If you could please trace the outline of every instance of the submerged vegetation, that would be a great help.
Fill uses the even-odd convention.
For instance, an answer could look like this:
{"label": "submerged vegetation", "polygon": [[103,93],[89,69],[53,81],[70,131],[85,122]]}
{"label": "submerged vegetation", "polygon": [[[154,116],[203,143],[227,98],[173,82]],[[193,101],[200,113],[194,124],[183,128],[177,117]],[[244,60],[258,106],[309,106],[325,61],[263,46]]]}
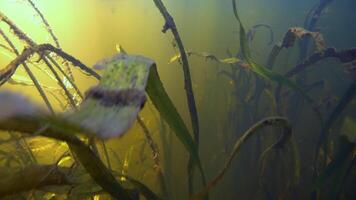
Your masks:
{"label": "submerged vegetation", "polygon": [[[15,91],[0,91],[0,169],[0,199],[117,199],[130,200],[146,198],[151,200],[166,199],[177,199],[172,191],[177,187],[172,180],[173,173],[171,160],[175,153],[172,149],[172,138],[176,138],[189,155],[186,167],[186,182],[187,198],[192,200],[209,199],[218,199],[215,192],[228,176],[247,179],[245,187],[250,194],[241,195],[241,199],[354,199],[356,195],[352,187],[355,183],[356,138],[356,123],[354,112],[346,112],[347,108],[355,110],[354,99],[356,95],[356,48],[339,50],[329,46],[322,33],[315,27],[323,12],[334,0],[321,0],[308,13],[303,27],[291,27],[285,33],[281,41],[273,45],[264,63],[255,58],[253,43],[260,28],[268,29],[269,45],[273,44],[276,36],[272,27],[267,24],[257,24],[248,30],[238,7],[239,0],[231,0],[232,13],[238,25],[239,53],[233,55],[229,49],[227,57],[222,58],[211,53],[187,50],[172,15],[161,0],[152,1],[164,20],[163,33],[170,31],[174,40],[173,46],[178,52],[169,60],[169,64],[177,63],[181,65],[189,120],[184,120],[161,79],[155,61],[142,56],[133,55],[118,44],[117,55],[99,62],[92,68],[64,49],[46,17],[32,0],[23,0],[39,17],[53,43],[39,44],[0,9],[0,51],[13,56],[12,62],[0,68],[0,86],[4,88],[8,84],[35,88],[45,105],[46,109]],[[219,165],[220,170],[211,170],[202,149],[204,136],[201,126],[203,114],[199,112],[194,83],[191,76],[190,59],[194,56],[221,65],[216,76],[228,78],[233,91],[230,97],[228,119],[223,130],[235,133],[230,138],[227,133],[222,133],[225,143],[223,159],[225,163]],[[128,147],[124,159],[108,145],[108,138],[121,137],[136,122],[142,129],[144,141],[141,156],[143,173],[139,175],[130,174],[128,167],[132,159],[132,147]],[[333,94],[324,94],[325,81],[308,77],[310,70],[320,67],[317,63],[331,58],[340,63],[349,79],[349,86],[340,98]],[[300,127],[301,110],[316,118],[314,134],[307,137],[316,139],[307,146],[310,155],[304,155],[306,145],[299,142],[305,135],[295,135]],[[276,68],[284,52],[294,48],[298,48],[297,62],[284,67],[283,73]],[[155,120],[159,127],[159,139],[140,112],[145,105],[156,112]],[[84,92],[77,84],[77,76],[85,76],[96,80],[97,84]],[[39,161],[36,148],[54,151],[51,163]],[[143,174],[152,168],[159,186],[146,183]],[[233,161],[249,158],[245,167],[233,168]],[[142,164],[147,155],[143,153],[146,143],[149,151],[150,166]],[[39,81],[40,74],[55,82],[55,86]],[[37,139],[41,140],[39,145],[31,145]],[[25,75],[18,73],[19,69],[24,69]],[[246,152],[244,147],[250,147],[252,151]],[[213,103],[208,103],[210,112]],[[322,88],[316,93],[314,88]],[[304,100],[308,103],[305,109]]]}

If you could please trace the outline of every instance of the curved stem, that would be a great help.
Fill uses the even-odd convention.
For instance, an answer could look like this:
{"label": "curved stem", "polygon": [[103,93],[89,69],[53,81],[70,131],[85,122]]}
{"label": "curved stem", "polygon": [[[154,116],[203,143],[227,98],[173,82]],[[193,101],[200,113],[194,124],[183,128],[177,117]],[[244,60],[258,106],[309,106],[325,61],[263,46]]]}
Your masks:
{"label": "curved stem", "polygon": [[268,149],[277,148],[282,148],[290,139],[292,134],[292,130],[291,126],[288,121],[288,120],[282,117],[269,117],[271,118],[266,118],[258,122],[251,127],[236,141],[232,151],[229,156],[224,165],[222,169],[212,180],[208,182],[207,186],[205,187],[197,193],[191,196],[190,200],[199,200],[203,198],[209,190],[215,186],[224,176],[231,165],[233,160],[241,148],[252,135],[256,134],[258,130],[268,126],[275,126],[285,128],[281,136],[278,141],[269,147]]}

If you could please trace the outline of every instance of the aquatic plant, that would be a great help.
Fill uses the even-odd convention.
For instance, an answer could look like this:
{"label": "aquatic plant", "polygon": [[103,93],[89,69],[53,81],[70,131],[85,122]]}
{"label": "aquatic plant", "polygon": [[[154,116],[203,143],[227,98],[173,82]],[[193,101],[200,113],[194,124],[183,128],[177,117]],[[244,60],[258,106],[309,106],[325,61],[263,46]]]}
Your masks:
{"label": "aquatic plant", "polygon": [[[188,58],[182,41],[175,23],[173,18],[170,14],[161,0],[153,0],[156,6],[162,15],[165,21],[162,31],[164,33],[170,30],[172,33],[179,50],[184,74],[184,86],[186,94],[192,127],[193,131],[194,141],[194,146],[189,147],[190,157],[187,168],[188,174],[188,188],[190,196],[194,191],[193,187],[194,175],[194,167],[196,164],[200,173],[203,184],[206,185],[206,181],[205,174],[201,162],[199,158],[199,127],[198,112],[196,106],[193,90],[190,72],[190,68]],[[191,151],[192,148],[195,148],[195,150]],[[188,139],[188,135],[184,137]]]}
{"label": "aquatic plant", "polygon": [[[271,97],[275,110],[280,103],[281,87],[286,86],[301,93],[304,98],[313,103],[313,108],[317,113],[319,118],[321,118],[321,114],[315,106],[314,102],[306,92],[319,85],[324,82],[318,81],[303,88],[288,80],[288,79],[312,66],[319,61],[329,58],[335,58],[342,63],[352,63],[355,59],[355,53],[354,49],[350,49],[338,51],[334,48],[327,47],[322,35],[320,32],[312,32],[313,28],[307,30],[303,28],[297,27],[290,28],[284,36],[282,43],[275,45],[269,55],[266,67],[261,67],[253,61],[250,55],[249,44],[252,39],[251,34],[254,31],[245,32],[237,12],[236,5],[236,1],[232,1],[235,15],[240,25],[240,38],[241,54],[235,57],[230,54],[228,58],[224,59],[218,57],[210,53],[204,52],[186,51],[187,56],[196,56],[222,64],[229,64],[232,68],[232,73],[225,70],[220,71],[218,75],[225,75],[230,79],[233,86],[236,86],[242,79],[242,70],[240,70],[239,76],[236,78],[236,67],[242,68],[248,71],[252,71],[266,80],[278,83],[275,96],[271,95],[271,89],[257,77],[255,84],[251,86],[255,92],[254,96],[245,94],[246,98],[244,99],[242,104],[244,109],[248,108],[248,99],[253,99],[255,103],[254,105],[257,106],[263,90]],[[283,48],[290,48],[295,44],[297,39],[304,41],[306,37],[312,38],[314,42],[316,51],[303,61],[293,67],[284,75],[279,75],[268,70],[273,68],[276,58]],[[353,84],[350,87],[346,92],[328,118],[325,123],[321,123],[322,129],[318,141],[317,148],[317,152],[319,152],[321,141],[325,141],[328,131],[333,123],[351,101],[355,94]],[[199,199],[205,192],[210,190],[214,185],[211,180],[205,188],[193,197]],[[180,61],[181,58],[180,53],[175,55],[170,59],[169,63]],[[321,10],[331,1],[325,1],[317,11],[320,15]],[[324,147],[324,154],[327,155],[327,149]],[[348,70],[353,67],[348,66],[344,67]],[[298,157],[298,153],[295,149],[295,156]],[[293,142],[294,148],[297,148],[295,142]],[[315,153],[316,158],[320,153]],[[299,176],[299,172],[296,172],[296,176]],[[247,83],[241,82],[242,86]],[[242,87],[236,90],[243,90]]]}
{"label": "aquatic plant", "polygon": [[[54,52],[68,62],[69,61],[75,66],[77,66],[93,76],[97,78],[101,78],[98,74],[86,66],[78,60],[60,49],[48,44],[38,45],[33,41],[10,20],[1,12],[1,20],[6,23],[18,38],[25,41],[30,47],[27,48],[20,54],[9,39],[4,32],[1,32],[3,37],[13,49],[13,52],[18,55],[9,65],[1,70],[1,84],[7,82],[11,79],[19,65],[23,65],[37,87],[51,112],[53,113],[53,109],[44,92],[41,86],[25,62],[34,54],[37,53],[42,56],[46,64],[51,70],[59,84],[65,92],[71,105],[75,108],[77,103],[63,82],[50,63],[51,62],[55,64],[64,76],[76,90],[79,91],[74,83],[70,79],[53,58],[49,56],[48,51]],[[45,118],[42,117],[38,118],[31,115],[30,126],[26,126],[26,121],[21,121],[13,127],[10,125],[2,129],[10,130],[19,127],[21,132],[36,133],[43,122],[47,121],[52,126],[59,126],[68,134],[67,132],[72,133],[66,136],[57,136],[62,133],[53,129],[55,135],[46,135],[48,136],[67,141],[71,149],[79,160],[98,184],[114,196],[118,198],[132,199],[122,187],[115,179],[105,166],[92,150],[85,144],[78,139],[73,135],[73,131],[76,132],[82,130],[77,128],[65,130],[65,123],[60,122],[56,117],[52,119],[56,121],[46,120],[49,116]],[[135,185],[142,189],[144,187],[144,193],[150,192],[150,190],[144,185],[133,179],[128,178]],[[155,196],[151,191],[151,200]],[[34,4],[30,1],[33,7],[36,8]],[[41,16],[44,22],[45,20],[42,14]],[[49,27],[47,22],[45,27]],[[83,96],[78,92],[78,96]],[[31,187],[35,187],[38,185],[36,184]],[[35,124],[39,124],[37,128]],[[157,195],[154,199],[158,199]],[[21,129],[18,125],[21,124]],[[5,118],[4,121],[9,120]],[[93,145],[94,150],[96,149]]]}
{"label": "aquatic plant", "polygon": [[[38,110],[38,106],[13,93],[0,93],[1,106],[8,109],[0,113],[0,130],[9,131],[9,138],[0,140],[0,145],[13,142],[17,150],[0,151],[0,161],[4,163],[0,173],[0,197],[33,190],[40,191],[38,195],[62,195],[66,198],[101,198],[108,194],[117,199],[140,199],[140,195],[147,199],[171,199],[176,186],[172,181],[172,140],[175,136],[189,154],[187,169],[189,199],[202,199],[215,194],[223,180],[233,179],[237,183],[235,174],[242,173],[246,187],[236,186],[237,190],[245,190],[251,196],[240,198],[255,199],[260,195],[262,199],[286,199],[300,192],[304,195],[311,193],[311,199],[342,199],[348,180],[353,174],[355,159],[355,144],[351,136],[345,136],[339,126],[348,107],[352,106],[356,94],[355,77],[356,52],[354,48],[339,50],[327,46],[321,30],[315,30],[315,24],[332,0],[322,0],[309,12],[303,27],[291,27],[284,35],[281,41],[273,46],[264,65],[259,64],[257,59],[252,57],[252,44],[258,28],[266,28],[269,33],[268,46],[274,42],[274,31],[269,24],[259,23],[246,30],[237,8],[237,2],[232,0],[232,11],[239,27],[239,51],[234,55],[228,49],[226,57],[202,51],[186,50],[173,18],[161,0],[152,0],[164,18],[163,33],[171,30],[178,53],[170,59],[169,64],[177,62],[182,66],[184,80],[185,96],[187,100],[192,133],[168,94],[161,80],[154,61],[130,55],[118,44],[118,55],[102,61],[96,67],[108,70],[101,75],[62,48],[50,24],[32,0],[26,1],[38,16],[54,44],[38,44],[5,15],[0,12],[0,22],[9,27],[9,33],[0,28],[0,36],[5,43],[0,45],[0,49],[17,57],[0,70],[0,86],[8,83],[37,89],[49,111]],[[316,134],[302,136],[309,139],[315,136],[317,141],[310,146],[314,151],[311,165],[305,160],[303,138],[296,133],[300,128],[298,116],[302,100],[308,101],[321,120],[323,111],[328,112],[322,105],[316,105],[319,97],[314,95],[317,89],[327,87],[327,79],[308,81],[304,78],[309,69],[318,70],[317,62],[332,58],[341,63],[351,79],[349,87],[339,99],[333,94],[319,92],[331,99],[327,104],[330,111]],[[197,102],[211,100],[210,90],[225,88],[227,119],[221,126],[224,133],[213,135],[223,138],[222,152],[214,152],[209,163],[217,164],[222,169],[204,174],[211,166],[201,160],[200,128],[201,114],[196,107]],[[216,79],[226,81],[227,85],[217,85],[212,81],[203,89],[206,96],[202,98],[194,93],[190,72],[189,58],[194,56],[216,64]],[[139,147],[131,146],[122,158],[101,139],[112,135],[109,129],[120,125],[119,135],[125,134],[135,120],[141,128],[143,141]],[[138,150],[140,163],[149,161],[159,184],[156,191],[143,183],[144,174],[132,175],[129,170],[135,163],[131,156],[134,150]],[[144,91],[148,95],[152,113],[158,125],[162,147],[158,145],[143,117],[137,114],[146,101]],[[72,72],[74,68],[98,80],[98,84],[83,93],[77,86]],[[42,149],[50,149],[55,145],[60,146],[59,157],[50,165],[38,163],[36,153]],[[299,48],[299,59],[297,63],[285,62],[285,73],[279,73],[275,65],[283,58],[282,49]],[[34,148],[32,138],[42,136],[55,139],[53,143],[45,143],[40,147]],[[50,86],[38,80],[34,68],[56,82],[58,86]],[[195,167],[199,170],[202,184],[197,191],[194,187]],[[70,112],[54,112],[53,103],[47,95],[51,95],[53,101],[57,101],[63,111],[70,107]],[[17,49],[12,35],[25,44],[22,50]],[[116,88],[128,90],[127,95],[104,90]],[[17,184],[25,174],[33,177],[32,181]],[[126,115],[116,123],[110,123],[112,117],[121,114]],[[205,105],[210,114],[215,102],[210,102]],[[314,51],[308,54],[310,40],[314,41]],[[15,72],[20,68],[25,69],[28,77]],[[127,64],[131,70],[113,71]],[[141,84],[130,84],[137,76]],[[138,171],[146,171],[147,165],[141,165]],[[238,168],[234,169],[233,160],[238,160]],[[310,176],[306,171],[311,168],[315,176]],[[120,76],[120,80],[113,79],[114,74]],[[119,101],[124,101],[125,105],[115,105]],[[339,143],[336,149],[333,144],[337,139]],[[106,124],[102,128],[93,124]],[[249,146],[249,151],[243,151],[245,146]],[[150,154],[144,154],[147,146]],[[124,106],[128,112],[120,111]],[[220,166],[217,160],[224,161]],[[121,169],[115,168],[117,162]],[[330,183],[336,185],[332,189]]]}
{"label": "aquatic plant", "polygon": [[267,67],[271,69],[273,68],[276,59],[281,50],[284,48],[288,49],[294,45],[297,39],[302,39],[306,37],[311,37],[313,40],[315,44],[316,51],[319,52],[323,51],[326,47],[326,45],[321,33],[317,32],[312,32],[299,27],[293,27],[288,30],[285,34],[283,40],[280,44],[276,44],[272,49],[269,56],[267,63]]}
{"label": "aquatic plant", "polygon": [[266,127],[271,126],[282,127],[284,130],[281,136],[278,141],[273,144],[264,151],[265,156],[271,149],[278,148],[282,148],[289,142],[292,132],[291,127],[289,123],[285,118],[277,117],[271,117],[262,120],[256,123],[252,126],[244,133],[242,135],[235,143],[234,147],[222,169],[212,180],[208,182],[207,186],[202,189],[197,193],[191,196],[191,200],[198,200],[203,198],[209,190],[213,188],[223,177],[227,171],[230,167],[234,157],[238,154],[241,147],[246,141],[260,129]]}
{"label": "aquatic plant", "polygon": [[[80,61],[60,49],[48,44],[38,45],[33,41],[12,22],[6,16],[2,14],[2,20],[9,25],[19,39],[23,40],[31,47],[25,49],[20,55],[1,71],[1,77],[2,83],[7,82],[14,74],[18,66],[22,64],[26,65],[25,62],[35,53],[47,55],[47,51],[55,52],[57,55],[62,57],[67,62],[71,62],[72,66],[77,66],[95,78],[100,79],[100,76],[94,71],[87,67]],[[188,150],[192,154],[192,158],[200,163],[198,154],[194,144],[190,138],[189,132],[178,114],[172,116],[172,112],[177,113],[167,94],[165,92],[159,80],[158,74],[154,66],[151,73],[155,74],[155,80],[150,78],[148,89],[148,94],[154,93],[153,102],[164,102],[155,104],[159,111],[163,112],[169,111],[165,116],[168,120],[168,124],[170,124],[176,132],[178,136],[186,146]],[[58,41],[54,35],[52,30],[44,17],[32,1],[28,1],[39,14],[46,27],[56,42],[57,47],[59,47]],[[58,82],[62,87],[69,98],[68,98],[71,103],[72,107],[77,106],[73,99],[73,98],[58,75],[55,75]],[[39,84],[37,84],[37,87],[42,94],[44,100],[51,111],[53,112],[53,109]],[[141,121],[141,125],[147,134],[147,130],[144,126],[143,122]],[[49,59],[53,62],[54,60],[48,56],[42,59]],[[46,63],[50,68],[51,66],[48,61]],[[199,164],[199,169],[202,170],[201,164]],[[71,82],[72,85],[76,88],[75,84]],[[177,125],[176,121],[181,121]],[[164,101],[161,100],[162,94]],[[36,80],[34,75],[32,79]],[[164,105],[163,109],[161,109],[162,105]],[[60,71],[65,74],[63,70]],[[65,77],[69,80],[71,78]],[[151,87],[152,83],[154,87]],[[178,132],[176,127],[178,127]],[[55,65],[59,67],[59,65]]]}

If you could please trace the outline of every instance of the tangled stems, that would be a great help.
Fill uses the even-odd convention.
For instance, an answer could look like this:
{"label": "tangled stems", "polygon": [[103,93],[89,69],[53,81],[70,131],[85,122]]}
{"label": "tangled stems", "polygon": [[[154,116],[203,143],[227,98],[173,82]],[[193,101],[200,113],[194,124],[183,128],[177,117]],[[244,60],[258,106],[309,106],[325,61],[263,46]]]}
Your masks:
{"label": "tangled stems", "polygon": [[26,48],[16,59],[15,59],[11,62],[4,68],[0,70],[0,85],[4,84],[7,80],[8,81],[15,72],[17,70],[18,66],[22,64],[35,53],[39,53],[40,54],[46,51],[50,51],[55,53],[61,57],[71,62],[73,65],[78,67],[84,71],[98,79],[100,79],[100,77],[96,72],[85,65],[83,63],[67,53],[55,47],[50,44],[42,44],[35,47]]}

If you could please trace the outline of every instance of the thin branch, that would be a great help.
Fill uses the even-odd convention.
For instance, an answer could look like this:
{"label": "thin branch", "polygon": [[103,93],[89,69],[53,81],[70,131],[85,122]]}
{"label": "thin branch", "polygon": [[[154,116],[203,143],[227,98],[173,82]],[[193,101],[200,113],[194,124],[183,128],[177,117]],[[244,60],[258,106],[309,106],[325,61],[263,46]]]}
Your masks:
{"label": "thin branch", "polygon": [[[28,75],[31,79],[38,91],[40,95],[50,111],[53,112],[53,108],[46,95],[42,87],[33,74],[29,68],[26,63],[23,63],[23,66]],[[11,48],[12,52],[13,52],[17,55],[19,55],[19,53],[17,49],[11,41],[4,32],[0,28],[0,34],[3,38],[8,44]],[[28,150],[30,156],[35,163],[37,163],[37,160],[33,153],[29,147],[28,144],[24,138],[24,143],[26,147]],[[1,72],[3,70],[0,70],[0,74]],[[22,136],[21,138],[23,139]]]}
{"label": "thin branch", "polygon": [[0,70],[0,85],[4,84],[15,72],[17,69],[19,65],[24,64],[25,61],[31,57],[34,53],[38,53],[41,54],[41,53],[46,51],[50,51],[54,52],[63,58],[66,59],[71,62],[75,66],[77,66],[95,77],[95,78],[100,79],[100,75],[98,74],[94,71],[86,66],[78,60],[72,56],[61,50],[49,44],[44,44],[40,45],[35,46],[37,47],[31,48],[27,48],[16,58],[11,62],[4,68]]}
{"label": "thin branch", "polygon": [[74,100],[73,95],[69,92],[67,88],[62,81],[58,74],[53,67],[49,61],[46,57],[44,57],[42,58],[45,63],[51,71],[55,77],[57,81],[60,86],[64,91],[67,97],[68,97],[68,101],[69,101],[73,109],[76,109],[76,104]]}
{"label": "thin branch", "polygon": [[36,46],[36,43],[31,39],[15,25],[9,18],[0,11],[0,21],[2,21],[6,23],[17,37],[21,40],[24,41],[31,46]]}
{"label": "thin branch", "polygon": [[[70,62],[75,66],[79,67],[81,69],[85,72],[93,76],[98,79],[100,79],[100,76],[94,71],[88,67],[86,66],[77,59],[65,52],[60,49],[49,44],[47,45],[52,46],[47,50],[54,52],[61,57]],[[37,44],[22,31],[7,17],[0,11],[0,21],[2,21],[6,23],[10,28],[14,34],[15,35],[22,41],[26,42],[30,47],[35,48],[36,48]],[[43,52],[44,56],[48,56],[48,52]]]}
{"label": "thin branch", "polygon": [[329,48],[319,52],[315,53],[310,56],[305,60],[299,64],[295,66],[289,71],[284,76],[291,77],[298,73],[303,71],[308,67],[324,59],[329,58],[334,58],[338,59],[341,63],[348,63],[353,61],[356,60],[356,48],[339,51],[338,51],[334,48]]}
{"label": "thin branch", "polygon": [[33,2],[32,0],[27,0],[28,2],[31,6],[37,13],[40,17],[42,21],[45,26],[46,29],[49,33],[54,41],[56,45],[56,47],[61,49],[58,39],[54,33],[51,27],[46,19],[42,13]]}
{"label": "thin branch", "polygon": [[[300,63],[295,66],[284,75],[289,78],[290,77],[294,76],[299,73],[302,72],[313,65],[314,64],[322,60],[329,58],[334,58],[338,59],[339,62],[344,63],[349,63],[355,60],[356,60],[356,48],[339,51],[338,51],[334,48],[328,48],[320,52],[315,53],[308,57],[307,59]],[[278,85],[275,92],[275,96],[279,99],[282,89],[282,85]]]}
{"label": "thin branch", "polygon": [[78,67],[83,71],[99,80],[100,79],[100,75],[90,68],[84,64],[79,60],[62,50],[57,48],[50,44],[43,44],[38,46],[43,46],[38,48],[38,49],[40,52],[47,51],[53,52],[57,54],[57,55],[70,62],[75,66]]}
{"label": "thin branch", "polygon": [[167,10],[162,1],[160,0],[153,0],[157,8],[158,8],[165,20],[165,24],[162,30],[163,33],[166,33],[170,29],[175,39],[178,46],[181,57],[182,62],[183,64],[184,80],[187,99],[193,128],[194,138],[196,143],[199,144],[199,125],[197,112],[193,91],[188,59],[187,56],[183,43],[179,34],[175,23],[173,18]]}
{"label": "thin branch", "polygon": [[0,47],[12,53],[14,53],[14,51],[10,48],[5,45],[1,44],[0,43]]}
{"label": "thin branch", "polygon": [[168,193],[167,191],[165,178],[162,169],[160,162],[160,154],[159,149],[157,145],[151,136],[150,132],[143,121],[139,115],[137,118],[137,120],[139,124],[143,130],[146,140],[149,145],[151,149],[154,163],[154,168],[157,172],[160,180],[161,191],[162,191],[165,198],[167,198]]}
{"label": "thin branch", "polygon": [[[27,59],[23,60],[20,60],[19,64],[15,67],[11,67],[3,69],[0,69],[0,86],[6,82],[15,72],[18,66],[18,65],[22,64],[25,69],[26,72],[29,76],[30,77],[41,96],[48,108],[51,112],[54,112],[53,108],[46,95],[43,89],[37,80],[34,75],[25,62],[26,60]],[[18,51],[17,49],[11,41],[0,28],[0,34],[12,49],[14,52],[18,57],[20,56]]]}
{"label": "thin branch", "polygon": [[[35,11],[37,12],[41,19],[43,23],[44,24],[47,31],[51,36],[56,45],[57,48],[62,49],[59,43],[58,39],[54,33],[53,30],[46,19],[42,13],[34,3],[32,0],[27,0],[28,2]],[[68,73],[70,78],[66,78],[69,80],[74,80],[74,78],[71,70],[70,67],[66,61],[65,61],[64,65],[66,66],[66,69]],[[67,73],[62,73],[66,76],[67,76]]]}
{"label": "thin branch", "polygon": [[84,97],[83,95],[77,86],[73,81],[63,70],[60,66],[52,57],[48,56],[47,59],[49,59],[64,76],[66,79],[75,90],[81,99],[85,98]]}

